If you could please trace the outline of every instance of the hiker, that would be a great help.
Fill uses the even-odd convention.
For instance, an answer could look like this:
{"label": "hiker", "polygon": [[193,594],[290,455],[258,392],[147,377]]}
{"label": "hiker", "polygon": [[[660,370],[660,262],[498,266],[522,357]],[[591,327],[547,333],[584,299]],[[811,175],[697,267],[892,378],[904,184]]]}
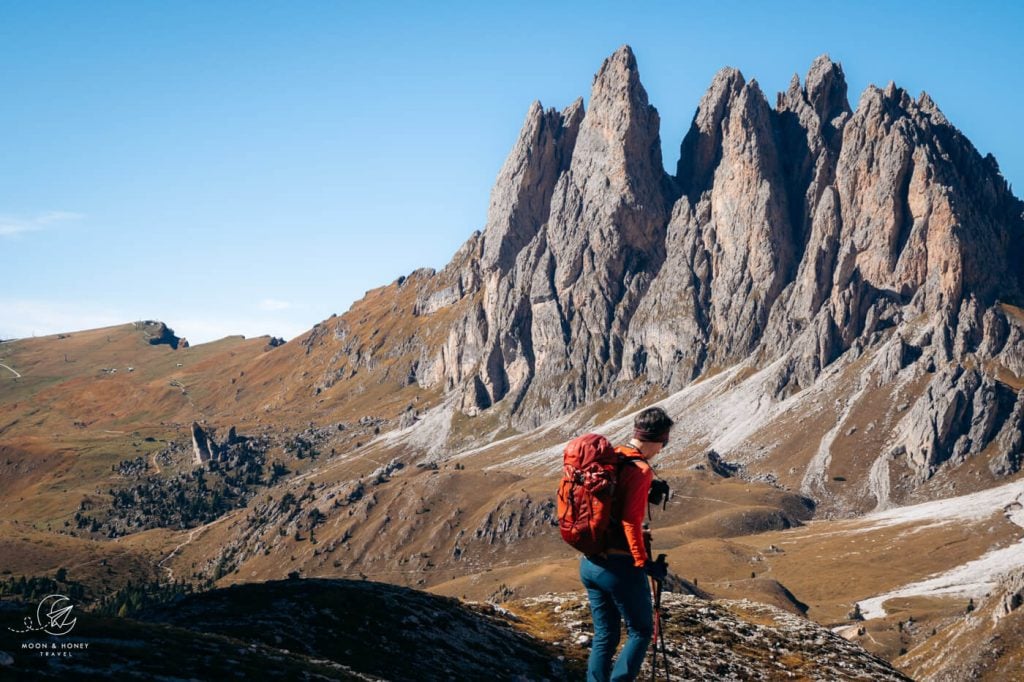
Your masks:
{"label": "hiker", "polygon": [[[658,562],[651,562],[649,554],[650,534],[642,527],[654,474],[649,463],[666,445],[673,421],[661,407],[650,407],[635,416],[633,436],[627,445],[615,448],[615,452],[623,459],[619,469],[604,551],[598,554],[585,555],[581,558],[580,577],[588,594],[594,626],[594,636],[588,662],[588,681],[599,682],[636,679],[653,633],[652,599],[648,579],[664,580],[668,567],[661,556]],[[620,638],[620,622],[625,621],[628,638],[613,668],[613,657]]]}

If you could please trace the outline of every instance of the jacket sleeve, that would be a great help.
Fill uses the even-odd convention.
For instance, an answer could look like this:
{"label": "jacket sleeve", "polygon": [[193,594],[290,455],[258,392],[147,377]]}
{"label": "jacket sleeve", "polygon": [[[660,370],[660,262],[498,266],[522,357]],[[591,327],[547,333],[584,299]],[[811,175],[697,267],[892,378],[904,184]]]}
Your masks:
{"label": "jacket sleeve", "polygon": [[629,467],[629,474],[625,481],[625,493],[623,502],[622,525],[630,551],[633,557],[635,566],[643,567],[648,559],[648,555],[643,540],[643,525],[649,491],[653,478],[653,472],[646,462]]}

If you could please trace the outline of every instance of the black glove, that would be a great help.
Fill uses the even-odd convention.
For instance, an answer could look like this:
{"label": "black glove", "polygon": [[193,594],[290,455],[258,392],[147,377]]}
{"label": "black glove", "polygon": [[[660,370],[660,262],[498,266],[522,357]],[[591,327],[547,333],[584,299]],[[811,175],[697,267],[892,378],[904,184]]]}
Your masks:
{"label": "black glove", "polygon": [[669,497],[670,489],[669,485],[665,480],[657,479],[652,481],[649,491],[648,502],[655,505],[662,504],[663,509]]}
{"label": "black glove", "polygon": [[647,575],[658,581],[664,580],[667,576],[668,566],[665,554],[659,554],[656,561],[647,561],[644,567]]}

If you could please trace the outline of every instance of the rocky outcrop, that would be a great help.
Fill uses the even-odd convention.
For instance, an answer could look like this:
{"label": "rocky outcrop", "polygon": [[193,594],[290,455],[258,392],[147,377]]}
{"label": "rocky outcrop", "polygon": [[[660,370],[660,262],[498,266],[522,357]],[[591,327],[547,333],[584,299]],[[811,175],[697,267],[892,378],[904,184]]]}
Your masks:
{"label": "rocky outcrop", "polygon": [[997,438],[1000,453],[992,461],[990,466],[994,474],[1001,476],[1011,475],[1019,471],[1024,457],[1024,392],[1017,394],[1017,400],[1009,417],[1005,421]]}
{"label": "rocky outcrop", "polygon": [[191,426],[191,433],[194,458],[194,464],[198,466],[204,465],[216,456],[217,451],[216,444],[201,426],[197,422],[193,422]]}
{"label": "rocky outcrop", "polygon": [[1006,574],[1001,580],[998,587],[1001,594],[993,615],[994,619],[999,620],[1011,614],[1024,605],[1024,568]]}
{"label": "rocky outcrop", "polygon": [[712,449],[706,455],[706,463],[701,463],[696,466],[700,469],[708,469],[718,476],[725,478],[730,478],[736,475],[739,471],[739,467],[722,459],[720,455]]}
{"label": "rocky outcrop", "polygon": [[141,329],[147,341],[151,345],[168,345],[173,349],[188,348],[188,344],[187,340],[176,336],[173,330],[168,327],[164,322],[147,320],[134,323],[136,329]]}
{"label": "rocky outcrop", "polygon": [[[266,450],[266,438],[255,438],[238,434],[235,426],[230,427],[226,439],[218,444],[214,428],[205,428],[197,422],[193,422],[191,428],[193,459],[194,466],[205,466],[212,462],[222,462],[231,468],[254,458],[254,456]],[[296,435],[285,447],[286,451],[297,449],[294,443],[305,442],[300,435]],[[308,450],[312,444],[306,443]]]}
{"label": "rocky outcrop", "polygon": [[474,532],[473,538],[492,545],[498,543],[512,545],[526,538],[534,537],[549,532],[551,527],[557,525],[557,518],[554,500],[550,499],[534,501],[528,495],[504,500],[492,511],[486,515]]}

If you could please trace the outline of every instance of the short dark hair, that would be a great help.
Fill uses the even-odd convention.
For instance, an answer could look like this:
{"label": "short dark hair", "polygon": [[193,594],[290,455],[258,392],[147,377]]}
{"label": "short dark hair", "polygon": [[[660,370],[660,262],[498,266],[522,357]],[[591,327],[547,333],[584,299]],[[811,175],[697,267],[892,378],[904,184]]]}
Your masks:
{"label": "short dark hair", "polygon": [[668,432],[675,423],[662,407],[649,407],[637,414],[634,420],[634,436],[642,441],[655,442],[667,442]]}

